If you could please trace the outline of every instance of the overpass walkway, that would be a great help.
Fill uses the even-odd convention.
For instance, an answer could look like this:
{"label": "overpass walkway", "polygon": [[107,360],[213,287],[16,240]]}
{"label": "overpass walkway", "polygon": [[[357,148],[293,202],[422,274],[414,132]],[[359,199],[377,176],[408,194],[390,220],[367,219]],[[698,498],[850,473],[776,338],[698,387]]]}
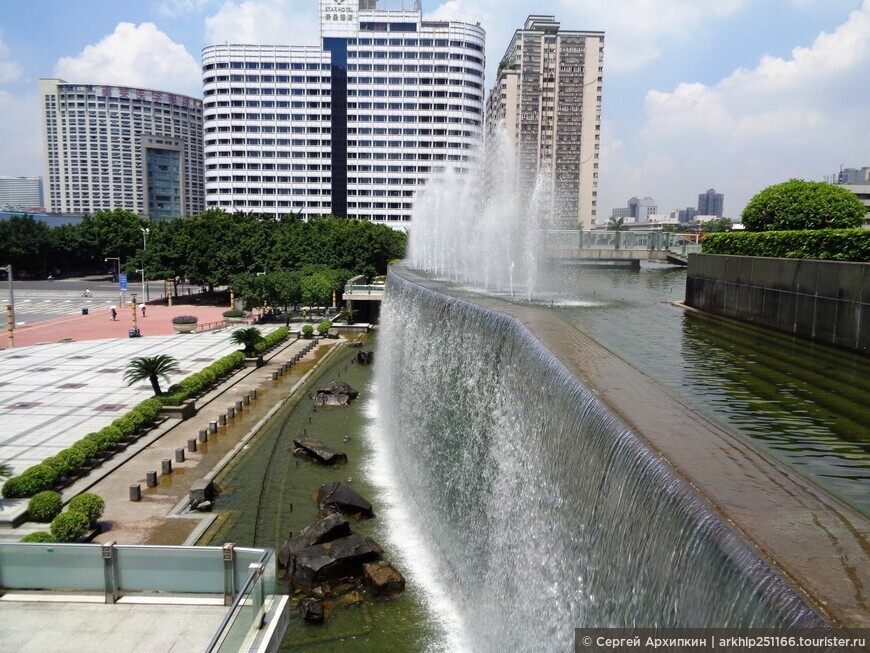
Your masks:
{"label": "overpass walkway", "polygon": [[594,264],[629,264],[636,268],[643,261],[658,261],[686,267],[688,260],[688,254],[701,252],[700,244],[696,242],[695,234],[660,232],[554,230],[545,232],[544,239],[544,248],[548,257],[563,263]]}

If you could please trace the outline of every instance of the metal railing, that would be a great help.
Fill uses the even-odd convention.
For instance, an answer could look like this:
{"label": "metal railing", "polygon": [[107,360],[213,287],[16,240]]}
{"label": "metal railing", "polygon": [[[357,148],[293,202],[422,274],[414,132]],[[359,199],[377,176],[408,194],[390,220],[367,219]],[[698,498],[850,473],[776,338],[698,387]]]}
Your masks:
{"label": "metal railing", "polygon": [[606,231],[555,230],[545,232],[544,237],[545,247],[553,249],[595,249],[660,250],[670,251],[684,256],[690,253],[700,252],[700,245],[689,236],[685,234],[666,232]]}

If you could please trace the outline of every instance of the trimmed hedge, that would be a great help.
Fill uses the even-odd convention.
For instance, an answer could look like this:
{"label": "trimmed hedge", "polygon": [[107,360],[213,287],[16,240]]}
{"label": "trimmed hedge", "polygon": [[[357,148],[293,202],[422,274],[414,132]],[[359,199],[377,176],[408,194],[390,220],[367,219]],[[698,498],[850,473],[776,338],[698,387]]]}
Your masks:
{"label": "trimmed hedge", "polygon": [[254,347],[257,353],[262,353],[286,339],[289,334],[289,329],[286,327],[281,327],[266,335],[266,336],[258,343]]}
{"label": "trimmed hedge", "polygon": [[88,531],[90,526],[88,518],[86,515],[79,512],[66,512],[60,514],[51,522],[50,531],[54,541],[63,543],[68,542],[73,542],[82,538]]}
{"label": "trimmed hedge", "polygon": [[[190,376],[171,387],[166,395],[146,399],[128,413],[97,432],[90,433],[70,447],[47,459],[41,464],[30,468],[20,475],[9,479],[3,484],[2,494],[4,498],[27,498],[45,490],[51,489],[60,477],[68,477],[103,452],[109,451],[142,428],[149,426],[154,422],[163,406],[176,406],[211,387],[221,378],[244,364],[245,357],[243,352],[237,351],[221,358],[201,371]],[[266,349],[286,338],[289,332],[284,326],[265,337]]]}
{"label": "trimmed hedge", "polygon": [[43,531],[38,531],[29,534],[20,540],[23,543],[54,543],[55,541],[50,533]]}
{"label": "trimmed hedge", "polygon": [[31,518],[38,522],[51,522],[56,516],[60,514],[63,508],[63,501],[61,495],[55,491],[47,490],[38,493],[31,497],[28,503],[27,511]]}
{"label": "trimmed hedge", "polygon": [[777,258],[794,258],[859,262],[870,262],[870,229],[825,229],[817,230],[767,232],[732,232],[705,236],[702,240],[702,253],[713,254],[772,257]]}
{"label": "trimmed hedge", "polygon": [[308,338],[312,337],[314,331],[314,327],[310,324],[306,324],[301,327],[301,332],[304,338]]}
{"label": "trimmed hedge", "polygon": [[329,320],[324,320],[319,323],[317,327],[317,331],[319,335],[323,336],[327,335],[328,331],[332,326],[332,322]]}
{"label": "trimmed hedge", "polygon": [[105,503],[103,499],[98,495],[91,493],[83,493],[73,498],[68,505],[68,511],[82,514],[87,517],[89,526],[93,527],[99,518],[103,514]]}

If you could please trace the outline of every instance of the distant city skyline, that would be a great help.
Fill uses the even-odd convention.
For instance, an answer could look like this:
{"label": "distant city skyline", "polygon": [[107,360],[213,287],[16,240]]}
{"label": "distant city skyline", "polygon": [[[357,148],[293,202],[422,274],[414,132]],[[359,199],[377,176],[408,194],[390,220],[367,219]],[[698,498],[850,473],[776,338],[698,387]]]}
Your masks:
{"label": "distant city skyline", "polygon": [[[863,81],[870,77],[870,0],[731,0],[714,4],[704,0],[614,0],[609,3],[572,3],[550,0],[534,5],[508,0],[423,0],[424,18],[478,22],[487,32],[486,88],[494,82],[498,62],[516,28],[529,13],[555,14],[565,28],[606,32],[598,213],[604,217],[631,195],[655,197],[663,212],[692,204],[701,189],[714,188],[728,197],[725,216],[737,218],[750,197],[766,186],[793,178],[820,180],[841,166],[859,168],[869,165],[870,131],[866,118],[870,89]],[[128,85],[202,96],[200,53],[204,45],[226,43],[316,44],[319,40],[317,0],[127,0],[69,3],[35,0],[8,6],[0,19],[0,164],[0,175],[45,175],[39,121],[38,78],[58,76],[69,81]],[[400,0],[391,0],[379,6],[401,8]]]}

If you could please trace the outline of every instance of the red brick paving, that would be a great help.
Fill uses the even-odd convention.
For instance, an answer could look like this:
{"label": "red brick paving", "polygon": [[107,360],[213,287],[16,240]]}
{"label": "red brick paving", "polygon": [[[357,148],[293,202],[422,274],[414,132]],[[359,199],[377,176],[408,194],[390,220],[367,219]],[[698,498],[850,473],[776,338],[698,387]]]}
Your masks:
{"label": "red brick paving", "polygon": [[[73,315],[35,323],[16,328],[13,335],[15,348],[42,343],[53,343],[65,338],[71,338],[75,341],[129,337],[129,329],[133,327],[132,306],[127,306],[117,310],[117,318],[113,323],[107,309],[92,311],[87,315]],[[146,316],[142,318],[141,305],[137,306],[137,325],[142,336],[165,335],[174,333],[171,322],[171,318],[178,315],[194,315],[198,317],[200,327],[210,322],[222,321],[222,312],[230,309],[226,306],[179,305],[168,306],[147,304],[146,309]],[[5,327],[0,335],[0,348],[8,348],[7,332]]]}

